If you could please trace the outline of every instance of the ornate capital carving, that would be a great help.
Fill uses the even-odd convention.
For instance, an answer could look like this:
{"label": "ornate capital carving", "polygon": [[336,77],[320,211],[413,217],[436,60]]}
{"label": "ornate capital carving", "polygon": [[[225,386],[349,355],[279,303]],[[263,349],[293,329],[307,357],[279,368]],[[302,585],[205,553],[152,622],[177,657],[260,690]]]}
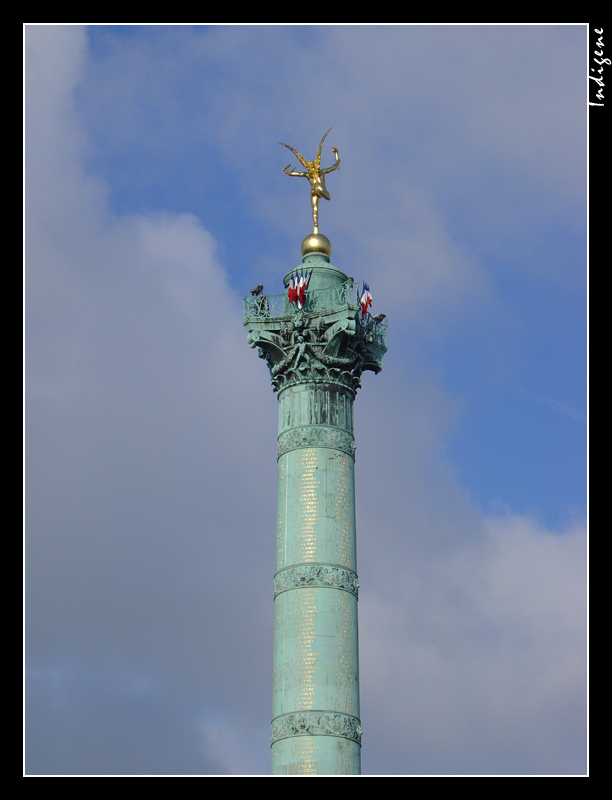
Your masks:
{"label": "ornate capital carving", "polygon": [[286,431],[279,436],[278,443],[277,458],[292,450],[307,447],[324,447],[343,451],[354,458],[356,447],[354,436],[350,433],[340,428],[329,426],[317,426],[309,425]]}
{"label": "ornate capital carving", "polygon": [[279,392],[292,385],[308,383],[322,383],[340,386],[355,396],[364,370],[380,371],[386,347],[386,327],[369,315],[364,319],[359,302],[356,284],[350,281],[340,285],[310,293],[303,309],[297,309],[287,302],[286,296],[245,299],[245,324],[249,330],[248,342],[268,364],[274,391]]}
{"label": "ornate capital carving", "polygon": [[274,580],[274,597],[289,590],[301,588],[333,588],[349,592],[357,598],[358,594],[359,583],[357,574],[350,569],[336,565],[311,563],[284,568],[276,573]]}
{"label": "ornate capital carving", "polygon": [[358,718],[351,715],[338,712],[320,711],[303,711],[280,715],[272,720],[272,727],[271,744],[285,738],[300,736],[326,735],[341,737],[355,742],[361,746],[362,729]]}

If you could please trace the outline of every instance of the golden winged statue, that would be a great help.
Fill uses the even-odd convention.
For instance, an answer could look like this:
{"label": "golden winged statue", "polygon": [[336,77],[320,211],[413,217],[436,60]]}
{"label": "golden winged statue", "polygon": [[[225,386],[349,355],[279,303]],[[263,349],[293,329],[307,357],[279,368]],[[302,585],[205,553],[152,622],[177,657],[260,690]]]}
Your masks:
{"label": "golden winged statue", "polygon": [[319,199],[323,198],[330,201],[330,195],[325,186],[325,174],[326,174],[338,169],[340,165],[340,160],[337,148],[333,147],[332,150],[335,156],[335,162],[331,167],[321,169],[320,165],[323,142],[332,128],[330,128],[324,135],[319,145],[316,157],[314,161],[306,161],[301,154],[292,147],[282,142],[278,142],[293,152],[307,171],[303,172],[293,170],[290,164],[285,167],[283,171],[290,176],[296,176],[308,178],[311,188],[311,196],[312,214],[315,234],[319,233],[318,223],[319,205]]}

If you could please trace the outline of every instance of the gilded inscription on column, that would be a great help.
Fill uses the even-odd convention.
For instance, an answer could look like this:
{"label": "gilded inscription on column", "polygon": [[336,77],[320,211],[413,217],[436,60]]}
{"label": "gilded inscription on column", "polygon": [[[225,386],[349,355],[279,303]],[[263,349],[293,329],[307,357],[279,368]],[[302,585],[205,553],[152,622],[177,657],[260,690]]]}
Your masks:
{"label": "gilded inscription on column", "polygon": [[327,668],[329,673],[335,675],[334,685],[329,687],[328,695],[337,710],[359,716],[359,698],[356,690],[358,657],[357,650],[357,633],[356,626],[357,614],[356,599],[347,593],[337,592],[329,598],[329,609],[335,622],[335,636],[329,647]]}
{"label": "gilded inscription on column", "polygon": [[321,665],[317,662],[320,656],[317,645],[315,618],[317,611],[316,596],[314,590],[303,589],[288,594],[286,609],[286,648],[284,678],[285,701],[288,692],[291,693],[293,710],[312,708],[316,689],[319,685],[318,676]]}
{"label": "gilded inscription on column", "polygon": [[287,501],[287,466],[286,459],[280,459],[278,463],[278,484],[277,507],[277,526],[276,549],[276,564],[278,569],[284,564],[285,552],[285,544],[287,533],[287,511],[286,507]]}
{"label": "gilded inscription on column", "polygon": [[289,739],[292,760],[296,767],[295,774],[308,775],[317,774],[317,768],[316,755],[319,748],[319,743],[313,738]]}
{"label": "gilded inscription on column", "polygon": [[345,454],[337,451],[327,451],[327,462],[328,486],[326,498],[329,516],[334,522],[334,540],[336,551],[335,560],[339,563],[355,569],[355,530],[354,507],[354,468],[352,459]]}
{"label": "gilded inscription on column", "polygon": [[291,537],[285,541],[285,564],[309,562],[317,560],[317,529],[320,501],[319,452],[315,449],[300,449],[287,454],[287,468],[290,474],[286,504],[286,515],[285,526],[292,531]]}

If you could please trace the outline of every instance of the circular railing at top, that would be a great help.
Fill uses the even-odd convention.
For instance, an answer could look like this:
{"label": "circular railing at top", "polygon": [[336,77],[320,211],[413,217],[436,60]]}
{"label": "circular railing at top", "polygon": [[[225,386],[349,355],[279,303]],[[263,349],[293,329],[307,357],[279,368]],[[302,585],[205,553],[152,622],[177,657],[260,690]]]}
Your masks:
{"label": "circular railing at top", "polygon": [[[359,283],[348,281],[342,284],[325,289],[306,292],[303,310],[308,314],[331,313],[349,308],[359,309]],[[286,292],[281,295],[271,295],[247,296],[243,301],[245,323],[251,319],[255,320],[263,318],[280,318],[292,316],[297,309],[297,304],[289,302],[288,296]]]}
{"label": "circular railing at top", "polygon": [[[307,315],[313,315],[343,311],[348,309],[356,311],[361,307],[360,299],[359,286],[357,282],[348,281],[342,284],[324,289],[306,292],[303,310]],[[243,299],[244,317],[244,324],[260,322],[269,319],[289,319],[298,311],[297,303],[290,303],[287,292],[280,295],[271,295],[261,294],[257,296],[249,295]],[[374,341],[385,348],[387,326],[377,320],[368,313],[365,318],[360,315],[360,323],[367,328]]]}

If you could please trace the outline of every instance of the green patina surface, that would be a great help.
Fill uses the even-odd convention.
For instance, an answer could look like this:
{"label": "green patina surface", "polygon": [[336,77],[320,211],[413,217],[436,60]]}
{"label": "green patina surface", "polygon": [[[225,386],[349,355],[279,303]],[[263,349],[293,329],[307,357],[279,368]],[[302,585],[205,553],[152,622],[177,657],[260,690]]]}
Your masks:
{"label": "green patina surface", "polygon": [[285,287],[297,270],[312,270],[304,305],[300,310],[285,295],[248,297],[244,300],[244,323],[248,330],[248,342],[268,364],[272,385],[279,399],[277,534],[274,588],[275,613],[272,742],[272,774],[312,774],[343,775],[360,774],[361,754],[357,607],[358,587],[356,550],[353,403],[364,370],[380,371],[386,347],[386,326],[361,311],[358,285],[319,254],[308,254],[299,267],[285,275]]}

